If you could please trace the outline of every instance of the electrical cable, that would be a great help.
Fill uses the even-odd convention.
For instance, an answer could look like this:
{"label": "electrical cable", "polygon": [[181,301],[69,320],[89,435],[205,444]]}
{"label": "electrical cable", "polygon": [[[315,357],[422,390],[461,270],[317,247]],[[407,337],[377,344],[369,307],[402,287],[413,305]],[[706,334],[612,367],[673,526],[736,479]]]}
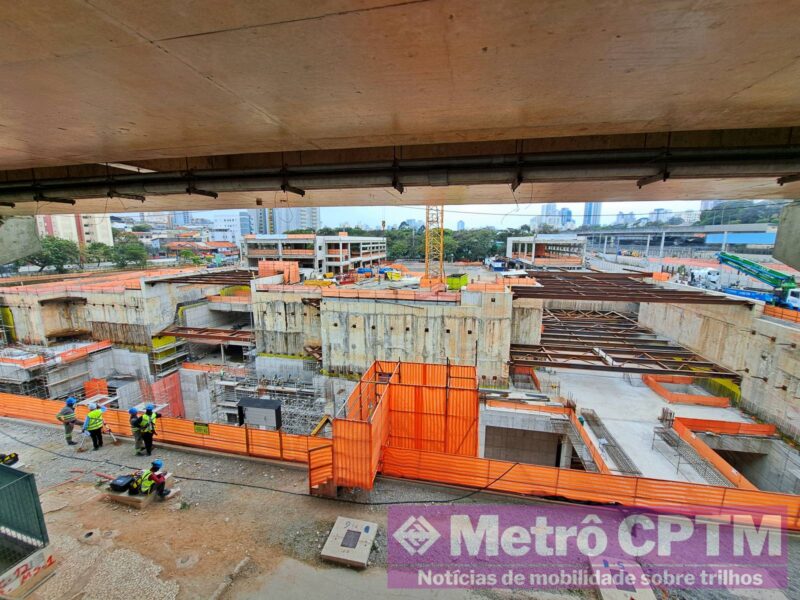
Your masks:
{"label": "electrical cable", "polygon": [[[252,484],[186,476],[173,473],[174,477],[182,480],[233,486],[274,492],[294,496],[320,498],[337,502],[367,506],[405,505],[412,504],[441,504],[458,502],[469,498],[479,493],[486,491],[493,485],[504,477],[521,463],[515,462],[499,476],[484,486],[456,498],[442,499],[425,499],[402,501],[380,501],[372,502],[341,498],[329,498],[322,496],[312,496],[311,494]],[[97,460],[86,457],[70,456],[51,450],[23,440],[5,431],[0,431],[4,435],[19,443],[67,460],[77,460],[97,464],[105,464],[135,471],[141,470],[140,468],[107,460]]]}

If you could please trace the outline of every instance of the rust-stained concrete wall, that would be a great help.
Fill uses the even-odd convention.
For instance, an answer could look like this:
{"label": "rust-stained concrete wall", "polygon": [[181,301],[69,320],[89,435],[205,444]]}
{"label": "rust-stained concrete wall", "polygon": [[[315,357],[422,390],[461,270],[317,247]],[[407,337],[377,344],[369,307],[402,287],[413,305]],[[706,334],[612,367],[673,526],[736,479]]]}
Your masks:
{"label": "rust-stained concrete wall", "polygon": [[541,339],[542,325],[543,301],[539,299],[527,298],[518,298],[513,300],[512,305],[511,334],[511,344],[519,344],[536,345],[540,343]]}
{"label": "rust-stained concrete wall", "polygon": [[747,305],[683,305],[642,303],[638,317],[640,324],[693,350],[703,356],[741,374],[742,408],[776,425],[785,433],[800,440],[800,335],[800,327],[791,323],[763,317],[763,304],[757,304],[751,308]]}
{"label": "rust-stained concrete wall", "polygon": [[303,298],[320,300],[320,290],[309,287],[296,286],[296,291],[253,292],[253,317],[257,351],[266,353],[300,355],[305,353],[303,349],[306,345],[321,346],[320,309],[303,303]]}
{"label": "rust-stained concrete wall", "polygon": [[340,298],[324,298],[322,304],[322,335],[323,367],[329,371],[362,372],[375,360],[395,360],[436,363],[442,363],[449,359],[452,363],[476,365],[480,382],[486,385],[506,383],[508,375],[508,361],[511,330],[512,301],[509,293],[462,292],[460,304],[449,303],[355,300]]}

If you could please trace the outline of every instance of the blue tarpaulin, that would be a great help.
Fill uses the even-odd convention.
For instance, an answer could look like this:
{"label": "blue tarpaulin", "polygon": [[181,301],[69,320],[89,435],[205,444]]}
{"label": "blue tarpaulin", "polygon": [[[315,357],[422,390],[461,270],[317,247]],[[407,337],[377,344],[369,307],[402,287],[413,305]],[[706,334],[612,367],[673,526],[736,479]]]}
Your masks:
{"label": "blue tarpaulin", "polygon": [[[727,233],[727,244],[739,244],[762,245],[774,245],[776,237],[776,232],[763,232],[757,233]],[[711,233],[706,235],[705,244],[722,244],[723,240],[724,234],[720,233]]]}

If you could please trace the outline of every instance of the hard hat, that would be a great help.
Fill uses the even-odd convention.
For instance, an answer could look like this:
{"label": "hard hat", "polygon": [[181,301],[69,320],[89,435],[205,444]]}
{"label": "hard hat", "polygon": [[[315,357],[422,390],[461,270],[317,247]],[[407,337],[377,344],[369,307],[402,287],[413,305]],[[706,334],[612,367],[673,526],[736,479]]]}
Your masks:
{"label": "hard hat", "polygon": [[138,413],[137,409],[132,407],[128,411],[129,414],[134,415],[138,414]]}
{"label": "hard hat", "polygon": [[151,403],[148,403],[145,408],[147,409],[145,410],[154,410],[155,406]]}
{"label": "hard hat", "polygon": [[66,405],[71,407],[75,405],[76,401],[75,398],[71,397],[68,397],[66,400]]}
{"label": "hard hat", "polygon": [[88,406],[89,410],[96,410],[98,407],[96,403],[90,403]]}
{"label": "hard hat", "polygon": [[157,469],[161,469],[163,466],[163,462],[161,459],[157,459],[152,462],[152,466],[156,468]]}

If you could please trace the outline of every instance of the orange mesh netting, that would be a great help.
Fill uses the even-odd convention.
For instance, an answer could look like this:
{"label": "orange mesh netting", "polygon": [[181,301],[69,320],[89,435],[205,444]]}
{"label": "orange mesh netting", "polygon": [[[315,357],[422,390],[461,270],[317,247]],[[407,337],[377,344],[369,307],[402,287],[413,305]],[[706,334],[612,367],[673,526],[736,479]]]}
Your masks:
{"label": "orange mesh netting", "polygon": [[655,392],[670,403],[689,404],[719,407],[726,407],[730,406],[730,402],[728,398],[722,397],[673,392],[660,384],[665,383],[688,385],[692,384],[695,378],[690,376],[664,375],[642,375],[643,382]]}

